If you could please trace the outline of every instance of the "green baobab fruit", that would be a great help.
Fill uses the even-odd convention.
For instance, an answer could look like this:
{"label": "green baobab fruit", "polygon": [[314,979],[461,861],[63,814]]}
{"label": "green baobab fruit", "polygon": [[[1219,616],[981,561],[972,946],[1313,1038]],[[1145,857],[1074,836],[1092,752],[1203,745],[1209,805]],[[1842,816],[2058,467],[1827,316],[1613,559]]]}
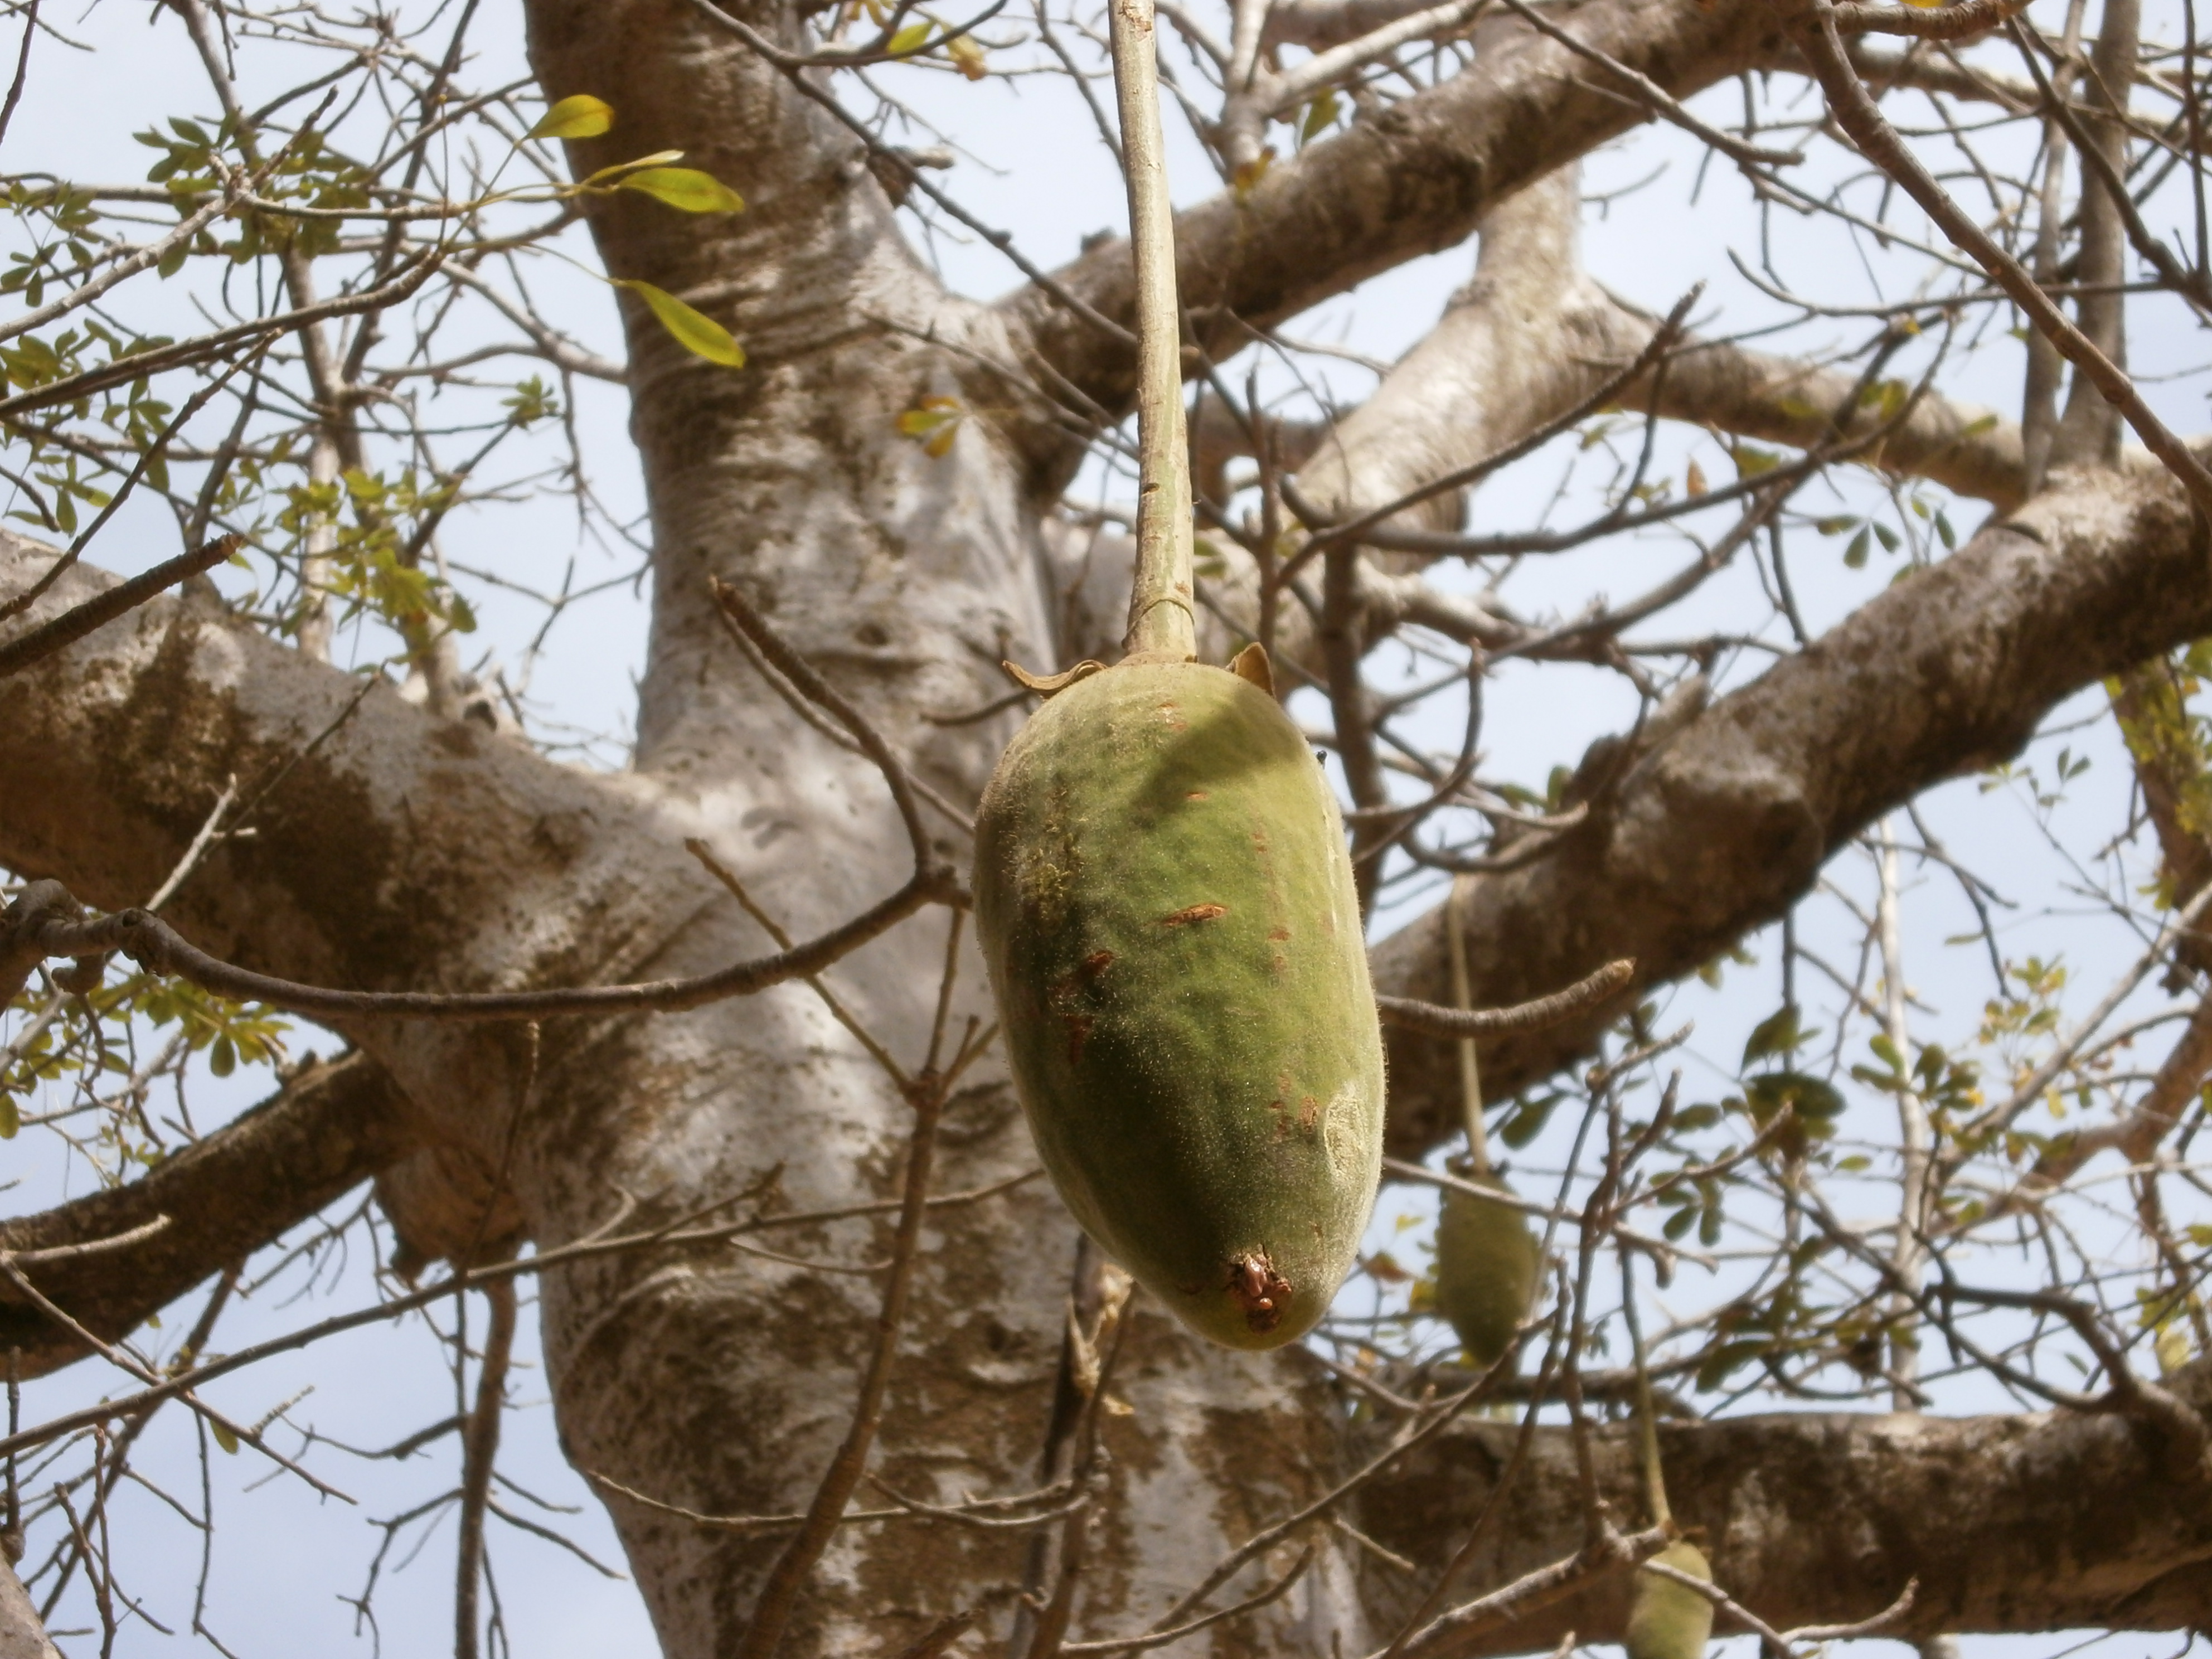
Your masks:
{"label": "green baobab fruit", "polygon": [[[1713,1603],[1696,1591],[1675,1581],[1639,1568],[1637,1572],[1625,1644],[1629,1659],[1704,1659],[1713,1622]],[[1688,1540],[1677,1540],[1652,1559],[1687,1575],[1710,1582],[1712,1575],[1705,1553]]]}
{"label": "green baobab fruit", "polygon": [[[1487,1369],[1508,1350],[1533,1300],[1540,1267],[1539,1243],[1517,1206],[1449,1188],[1444,1191],[1437,1237],[1436,1306],[1458,1336],[1473,1364]],[[1451,1170],[1462,1179],[1510,1194],[1510,1186],[1495,1174],[1474,1174],[1462,1164]]]}
{"label": "green baobab fruit", "polygon": [[1044,1164],[1077,1219],[1101,1245],[1193,1328],[1224,1346],[1262,1349],[1292,1341],[1318,1321],[1352,1265],[1378,1182],[1383,1087],[1382,1050],[1353,879],[1333,793],[1304,739],[1245,662],[1236,673],[1190,662],[1136,661],[1077,678],[1042,707],[1007,748],[978,808],[975,879],[977,929],[1000,1007],[1014,1079]]}

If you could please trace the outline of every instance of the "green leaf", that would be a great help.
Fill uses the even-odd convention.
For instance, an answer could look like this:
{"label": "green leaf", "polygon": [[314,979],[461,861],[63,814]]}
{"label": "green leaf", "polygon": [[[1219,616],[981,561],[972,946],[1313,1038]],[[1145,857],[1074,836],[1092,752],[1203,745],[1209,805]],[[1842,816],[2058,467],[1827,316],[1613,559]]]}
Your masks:
{"label": "green leaf", "polygon": [[224,1424],[210,1418],[208,1425],[211,1433],[217,1444],[226,1454],[235,1455],[239,1449],[239,1441],[235,1434]]}
{"label": "green leaf", "polygon": [[926,20],[909,24],[899,30],[888,43],[886,49],[892,55],[907,55],[918,51],[927,41],[934,26],[932,22]]}
{"label": "green leaf", "polygon": [[1760,1022],[1747,1037],[1741,1064],[1747,1067],[1759,1060],[1790,1053],[1800,1045],[1797,1010],[1794,1005],[1786,1005]]}
{"label": "green leaf", "polygon": [[1299,141],[1302,145],[1310,142],[1334,123],[1340,113],[1340,104],[1334,90],[1324,90],[1309,106],[1299,132]]}
{"label": "green leaf", "polygon": [[1936,531],[1947,550],[1955,549],[1956,543],[1954,532],[1944,513],[1939,510],[1935,515],[1934,522]]}
{"label": "green leaf", "polygon": [[655,286],[634,279],[616,279],[613,285],[633,291],[643,300],[671,336],[690,352],[708,361],[732,368],[741,367],[746,360],[743,350],[728,331],[699,311]]}
{"label": "green leaf", "polygon": [[20,1106],[12,1094],[0,1094],[0,1139],[13,1139],[19,1131],[21,1127]]}
{"label": "green leaf", "polygon": [[1731,1372],[1763,1354],[1769,1346],[1765,1338],[1729,1342],[1721,1346],[1705,1359],[1697,1375],[1696,1386],[1699,1391],[1709,1392],[1717,1389]]}
{"label": "green leaf", "polygon": [[680,210],[694,214],[739,212],[745,205],[740,195],[703,171],[684,167],[655,167],[635,172],[621,179],[617,188],[638,191]]}
{"label": "green leaf", "polygon": [[1877,520],[1872,526],[1874,532],[1886,551],[1895,552],[1901,544],[1901,539],[1896,532]]}
{"label": "green leaf", "polygon": [[1843,560],[1847,568],[1856,569],[1863,568],[1868,561],[1869,549],[1870,526],[1862,526],[1847,547]]}
{"label": "green leaf", "polygon": [[612,127],[615,114],[611,106],[591,94],[577,94],[562,99],[553,105],[526,136],[533,139],[578,139],[601,136]]}
{"label": "green leaf", "polygon": [[1787,1101],[1802,1115],[1820,1118],[1839,1116],[1846,1105],[1840,1092],[1827,1080],[1801,1073],[1787,1071],[1773,1074],[1776,1081],[1784,1086]]}
{"label": "green leaf", "polygon": [[1541,1130],[1562,1097],[1556,1092],[1532,1100],[1520,1103],[1498,1132],[1499,1139],[1510,1149],[1518,1151],[1528,1145]]}
{"label": "green leaf", "polygon": [[1870,1038],[1869,1046],[1872,1052],[1894,1072],[1902,1073],[1905,1069],[1905,1063],[1899,1050],[1886,1034],[1878,1033]]}
{"label": "green leaf", "polygon": [[234,1072],[237,1063],[237,1051],[232,1038],[228,1033],[217,1035],[209,1050],[210,1070],[216,1078],[227,1078]]}

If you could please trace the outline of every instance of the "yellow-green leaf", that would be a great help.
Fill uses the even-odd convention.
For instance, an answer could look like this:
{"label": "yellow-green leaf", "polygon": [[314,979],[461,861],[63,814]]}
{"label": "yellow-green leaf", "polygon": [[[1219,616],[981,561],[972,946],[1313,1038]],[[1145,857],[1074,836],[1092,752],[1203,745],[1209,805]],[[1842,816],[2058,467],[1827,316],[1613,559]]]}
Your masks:
{"label": "yellow-green leaf", "polygon": [[989,73],[984,49],[972,36],[963,34],[946,41],[947,53],[955,66],[963,76],[972,82],[986,78]]}
{"label": "yellow-green leaf", "polygon": [[20,1105],[12,1094],[0,1094],[0,1139],[12,1139],[21,1129]]}
{"label": "yellow-green leaf", "polygon": [[697,214],[740,212],[745,205],[740,195],[702,170],[669,167],[653,167],[632,173],[620,180],[619,188],[639,191],[683,211]]}
{"label": "yellow-green leaf", "polygon": [[235,1455],[239,1449],[239,1440],[235,1434],[222,1422],[210,1419],[209,1422],[210,1430],[218,1446],[227,1454]]}
{"label": "yellow-green leaf", "polygon": [[619,279],[614,285],[635,292],[645,301],[665,330],[684,348],[707,361],[733,368],[742,366],[745,360],[744,351],[726,329],[708,317],[659,288],[635,279]]}
{"label": "yellow-green leaf", "polygon": [[671,164],[682,159],[685,152],[680,149],[668,149],[644,156],[635,158],[597,170],[582,181],[585,185],[596,185],[629,172]]}
{"label": "yellow-green leaf", "polygon": [[896,424],[902,434],[922,443],[925,453],[933,459],[941,459],[951,451],[965,411],[957,398],[940,395],[923,398],[916,406],[901,413]]}
{"label": "yellow-green leaf", "polygon": [[613,124],[614,110],[601,99],[580,93],[562,99],[554,104],[530,131],[528,137],[544,139],[578,139],[599,136],[608,131]]}
{"label": "yellow-green leaf", "polygon": [[908,54],[919,50],[927,40],[934,26],[927,20],[909,24],[899,30],[888,43],[887,51],[893,55]]}
{"label": "yellow-green leaf", "polygon": [[1340,112],[1339,100],[1334,90],[1324,90],[1310,106],[1299,132],[1299,143],[1309,143],[1334,123]]}

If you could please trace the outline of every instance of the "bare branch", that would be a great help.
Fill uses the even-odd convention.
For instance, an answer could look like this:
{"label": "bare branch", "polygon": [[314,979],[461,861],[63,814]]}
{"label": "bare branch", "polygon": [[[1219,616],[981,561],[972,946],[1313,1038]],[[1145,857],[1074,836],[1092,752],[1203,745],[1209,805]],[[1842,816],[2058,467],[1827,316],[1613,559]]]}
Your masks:
{"label": "bare branch", "polygon": [[[36,1264],[41,1288],[88,1329],[108,1340],[119,1338],[206,1278],[273,1240],[403,1155],[412,1144],[398,1092],[380,1066],[358,1054],[306,1068],[269,1100],[161,1162],[135,1183],[94,1192],[55,1210],[0,1223],[0,1247],[25,1265]],[[24,1376],[40,1376],[86,1357],[84,1348],[21,1304],[0,1307],[0,1348],[19,1348]]]}
{"label": "bare branch", "polygon": [[1635,963],[1628,958],[1607,963],[1571,987],[1553,994],[1507,1008],[1467,1010],[1396,997],[1377,997],[1377,1006],[1384,1023],[1430,1036],[1459,1039],[1534,1033],[1589,1013],[1626,989],[1634,977]]}

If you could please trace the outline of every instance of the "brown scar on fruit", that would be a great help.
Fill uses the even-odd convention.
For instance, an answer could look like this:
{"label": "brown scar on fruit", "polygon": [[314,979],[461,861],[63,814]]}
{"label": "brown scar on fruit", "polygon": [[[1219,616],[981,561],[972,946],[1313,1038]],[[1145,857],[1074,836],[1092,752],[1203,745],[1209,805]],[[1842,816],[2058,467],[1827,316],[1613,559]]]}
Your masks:
{"label": "brown scar on fruit", "polygon": [[1208,792],[1201,790],[1193,790],[1187,793],[1185,799],[1195,801],[1206,799],[1208,796]]}
{"label": "brown scar on fruit", "polygon": [[1217,902],[1208,902],[1191,906],[1160,919],[1159,925],[1170,927],[1216,919],[1227,913],[1227,907]]}
{"label": "brown scar on fruit", "polygon": [[1262,1334],[1275,1328],[1293,1291],[1291,1285],[1273,1267],[1263,1251],[1236,1257],[1229,1265],[1228,1291],[1244,1312],[1246,1324],[1253,1332]]}
{"label": "brown scar on fruit", "polygon": [[1078,1063],[1088,1036],[1096,1023],[1088,1016],[1077,1014],[1062,1017],[1068,1033],[1068,1060],[1071,1065]]}

